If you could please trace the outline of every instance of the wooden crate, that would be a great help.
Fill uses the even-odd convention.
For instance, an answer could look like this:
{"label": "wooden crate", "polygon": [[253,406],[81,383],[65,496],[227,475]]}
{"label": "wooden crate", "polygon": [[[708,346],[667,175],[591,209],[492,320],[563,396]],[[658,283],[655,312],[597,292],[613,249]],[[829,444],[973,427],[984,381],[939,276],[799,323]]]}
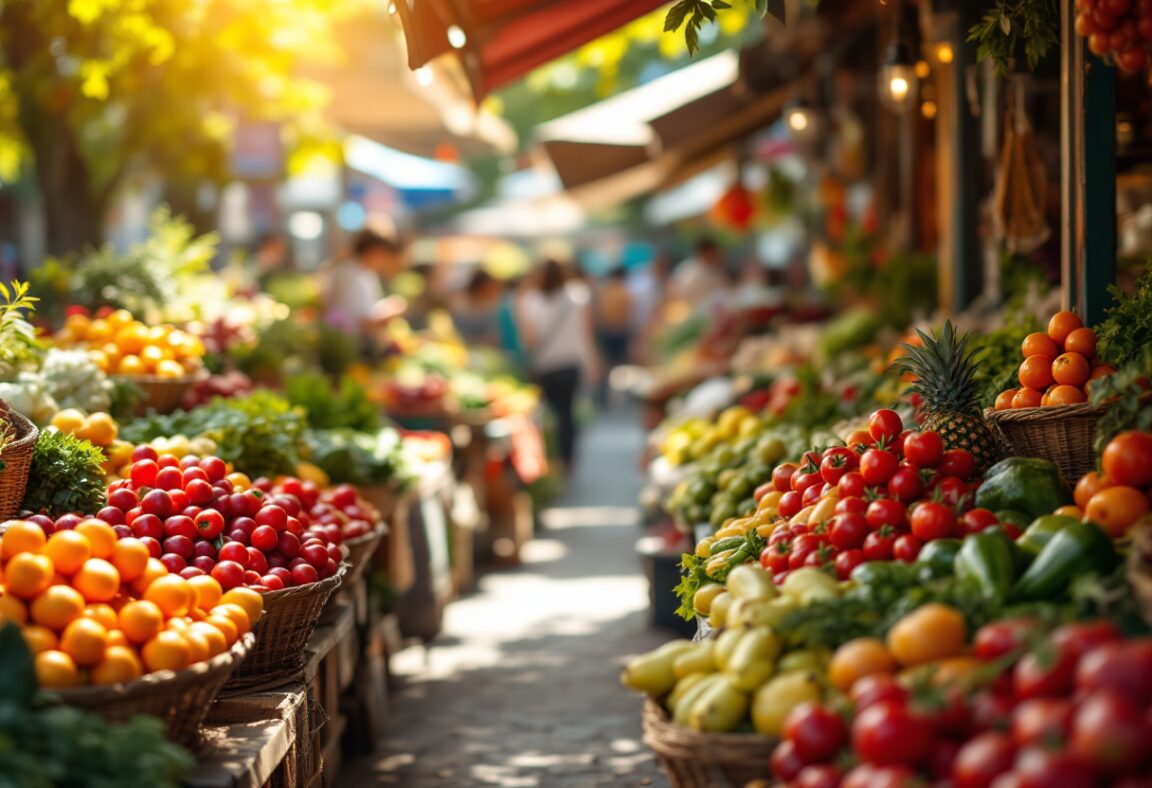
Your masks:
{"label": "wooden crate", "polygon": [[352,683],[360,657],[359,634],[355,625],[355,614],[352,603],[344,603],[332,622],[316,629],[306,648],[308,658],[305,670],[305,682],[318,715],[325,722],[318,726],[310,744],[315,761],[322,765],[322,784],[331,785],[338,772],[341,758],[340,741],[346,726],[346,720],[341,707],[341,695]]}

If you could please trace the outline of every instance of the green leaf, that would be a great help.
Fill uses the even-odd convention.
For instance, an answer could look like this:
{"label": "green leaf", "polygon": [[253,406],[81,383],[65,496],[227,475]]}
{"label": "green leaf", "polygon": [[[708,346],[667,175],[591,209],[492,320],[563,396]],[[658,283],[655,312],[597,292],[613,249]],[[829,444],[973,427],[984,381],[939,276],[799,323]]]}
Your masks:
{"label": "green leaf", "polygon": [[715,9],[722,10],[731,8],[730,4],[724,0],[712,0],[711,6]]}
{"label": "green leaf", "polygon": [[684,22],[687,15],[694,5],[693,0],[680,0],[671,7],[670,7],[665,17],[664,28],[664,32],[673,32],[679,29]]}
{"label": "green leaf", "polygon": [[0,702],[12,702],[26,707],[36,692],[37,684],[33,657],[22,635],[20,626],[13,622],[0,626]]}

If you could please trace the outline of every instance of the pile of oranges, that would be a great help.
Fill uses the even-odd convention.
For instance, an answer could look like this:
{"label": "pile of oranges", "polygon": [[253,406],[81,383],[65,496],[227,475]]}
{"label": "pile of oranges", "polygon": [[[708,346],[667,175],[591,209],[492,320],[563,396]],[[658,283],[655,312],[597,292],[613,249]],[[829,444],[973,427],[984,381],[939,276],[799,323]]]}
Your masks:
{"label": "pile of oranges", "polygon": [[1023,361],[1018,370],[1019,387],[1000,392],[995,401],[995,409],[1039,407],[1072,405],[1087,402],[1090,381],[1112,374],[1115,370],[1096,357],[1097,338],[1092,329],[1084,327],[1079,317],[1071,311],[1061,311],[1052,316],[1046,332],[1037,332],[1027,335],[1022,344]]}
{"label": "pile of oranges", "polygon": [[109,310],[97,314],[94,318],[77,310],[69,314],[62,329],[53,338],[60,346],[85,346],[89,351],[95,364],[107,374],[130,376],[153,375],[166,378],[178,378],[194,373],[202,368],[205,348],[200,338],[168,324],[149,326],[137,320],[126,310]]}
{"label": "pile of oranges", "polygon": [[118,425],[108,413],[98,412],[85,415],[82,411],[72,408],[59,411],[53,418],[50,425],[60,431],[90,442],[94,445],[103,449],[111,448],[118,438]]}
{"label": "pile of oranges", "polygon": [[179,671],[224,652],[249,630],[262,612],[263,602],[259,593],[242,587],[223,592],[218,582],[208,575],[186,579],[170,573],[139,539],[118,537],[112,526],[98,519],[85,519],[72,529],[57,531],[48,537],[38,524],[19,520],[5,522],[0,540],[0,622],[16,622],[35,657],[35,667],[40,684],[47,688],[65,688],[91,684],[104,685],[130,681],[157,670]]}

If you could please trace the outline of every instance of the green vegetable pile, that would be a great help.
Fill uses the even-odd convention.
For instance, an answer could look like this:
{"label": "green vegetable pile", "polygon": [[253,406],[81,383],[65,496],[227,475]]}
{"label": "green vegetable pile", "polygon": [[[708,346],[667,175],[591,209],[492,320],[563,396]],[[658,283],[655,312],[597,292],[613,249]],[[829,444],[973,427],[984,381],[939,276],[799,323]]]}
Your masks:
{"label": "green vegetable pile", "polygon": [[162,436],[184,435],[190,438],[205,436],[217,442],[219,456],[251,476],[273,476],[293,473],[305,447],[305,419],[302,409],[293,406],[281,396],[265,389],[240,398],[216,398],[209,404],[191,411],[177,411],[168,415],[153,415],[128,423],[121,431],[121,438],[136,443],[148,442]]}
{"label": "green vegetable pile", "polygon": [[1115,301],[1114,306],[1107,310],[1107,318],[1094,328],[1098,339],[1098,355],[1117,369],[1139,360],[1145,349],[1152,346],[1152,261],[1148,262],[1144,274],[1137,280],[1133,293],[1129,296],[1114,285],[1109,289]]}
{"label": "green vegetable pile", "polygon": [[989,407],[993,404],[997,395],[1004,390],[1019,386],[1016,378],[1021,359],[1020,350],[1023,339],[1030,333],[1044,329],[1034,315],[1022,311],[1009,316],[1004,325],[999,329],[984,333],[973,332],[970,336],[970,347],[976,351],[976,380],[979,387],[979,402]]}
{"label": "green vegetable pile", "polygon": [[33,512],[45,512],[54,517],[67,513],[95,513],[106,504],[106,491],[103,465],[105,458],[101,450],[89,442],[64,433],[51,429],[41,432],[35,448],[22,507]]}
{"label": "green vegetable pile", "polygon": [[111,724],[85,711],[54,703],[51,697],[38,691],[32,657],[16,624],[0,627],[0,788],[52,788],[56,786],[84,786],[91,788],[174,788],[196,763],[188,751],[166,740],[159,719],[140,715],[123,724]]}
{"label": "green vegetable pile", "polygon": [[364,387],[348,377],[341,378],[339,387],[334,386],[330,377],[316,373],[307,373],[288,377],[285,382],[284,395],[290,403],[303,409],[310,427],[319,430],[332,430],[344,428],[361,432],[375,432],[381,427],[380,408],[368,399]]}
{"label": "green vegetable pile", "polygon": [[309,460],[327,473],[332,482],[368,486],[396,482],[405,485],[409,480],[399,435],[395,429],[385,428],[373,433],[361,432],[348,429],[314,430],[309,431],[306,438],[310,451]]}

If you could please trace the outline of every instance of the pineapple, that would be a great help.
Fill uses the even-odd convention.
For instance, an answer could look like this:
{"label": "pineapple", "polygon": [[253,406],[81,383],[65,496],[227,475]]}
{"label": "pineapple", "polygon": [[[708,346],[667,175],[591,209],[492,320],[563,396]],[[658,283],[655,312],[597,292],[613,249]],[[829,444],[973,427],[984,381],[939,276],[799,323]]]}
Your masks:
{"label": "pineapple", "polygon": [[1002,456],[1002,441],[984,420],[978,400],[978,391],[975,379],[974,351],[968,351],[967,334],[958,335],[952,322],[948,320],[940,334],[932,336],[917,330],[922,345],[903,344],[905,354],[893,363],[895,370],[910,373],[916,380],[909,390],[922,398],[923,429],[938,432],[947,448],[967,449],[973,455],[977,471],[981,474]]}

